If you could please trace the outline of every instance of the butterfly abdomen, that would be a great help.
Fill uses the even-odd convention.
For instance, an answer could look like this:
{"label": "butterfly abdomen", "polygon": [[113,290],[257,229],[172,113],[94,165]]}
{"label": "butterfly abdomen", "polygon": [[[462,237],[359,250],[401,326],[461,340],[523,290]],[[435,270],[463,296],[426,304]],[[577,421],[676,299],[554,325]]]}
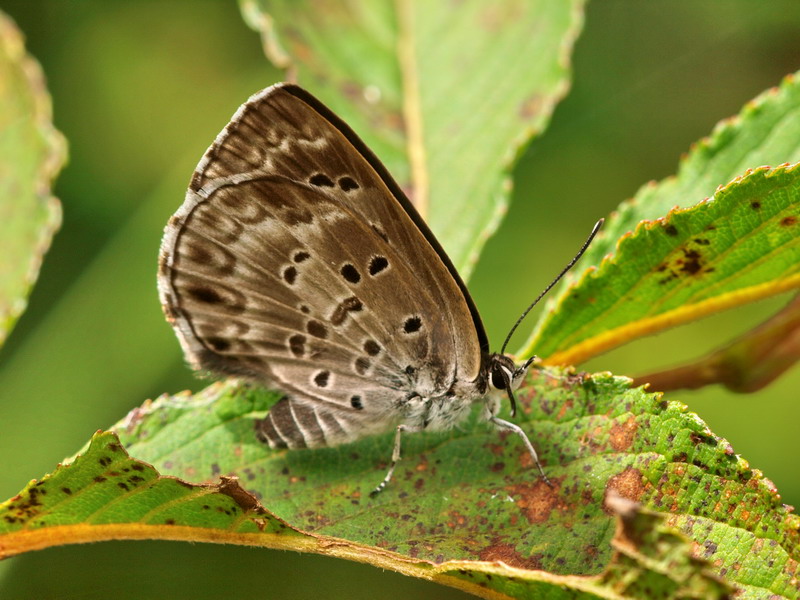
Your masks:
{"label": "butterfly abdomen", "polygon": [[264,419],[257,421],[255,425],[258,439],[269,444],[273,448],[288,448],[293,449],[332,446],[348,442],[360,437],[360,432],[352,432],[350,423],[343,418],[338,418],[329,411],[319,410],[307,404],[285,397],[272,407]]}

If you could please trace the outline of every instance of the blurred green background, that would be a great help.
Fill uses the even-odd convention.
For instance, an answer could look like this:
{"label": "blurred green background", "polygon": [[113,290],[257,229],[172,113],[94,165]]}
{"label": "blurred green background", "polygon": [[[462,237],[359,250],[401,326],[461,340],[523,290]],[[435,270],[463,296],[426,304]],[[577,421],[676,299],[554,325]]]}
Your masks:
{"label": "blurred green background", "polygon": [[[0,497],[7,498],[81,447],[95,430],[111,425],[147,397],[205,386],[184,367],[177,342],[162,317],[155,288],[156,261],[162,227],[181,202],[193,168],[210,142],[247,95],[280,79],[262,55],[258,36],[245,26],[234,2],[212,0],[141,2],[6,0],[0,7],[16,20],[45,72],[54,101],[55,123],[70,142],[70,162],[55,186],[64,207],[64,225],[46,259],[28,309],[0,354]],[[532,144],[517,167],[514,203],[499,233],[490,241],[469,285],[496,345],[520,311],[573,254],[597,217],[606,215],[645,182],[674,174],[679,156],[723,118],[736,113],[745,102],[800,67],[800,3],[790,0],[755,3],[745,0],[723,2],[606,0],[590,3],[574,56],[574,86],[557,110],[549,130]],[[256,598],[457,598],[461,593],[354,563],[267,550],[153,542],[121,542],[51,549],[0,563],[1,599],[98,598],[208,598],[248,596]],[[685,402],[740,453],[775,482],[786,503],[800,504],[800,482],[794,462],[800,370],[796,369],[757,395],[734,395],[716,387],[669,396]],[[788,300],[785,296],[730,312],[633,344],[593,360],[586,368],[633,375],[695,358],[766,318]]]}

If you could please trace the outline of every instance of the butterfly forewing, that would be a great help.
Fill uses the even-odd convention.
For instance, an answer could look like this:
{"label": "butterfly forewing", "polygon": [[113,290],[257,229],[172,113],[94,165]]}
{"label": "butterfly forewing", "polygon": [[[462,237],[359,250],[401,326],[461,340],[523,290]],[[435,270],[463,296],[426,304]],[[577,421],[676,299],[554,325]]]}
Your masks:
{"label": "butterfly forewing", "polygon": [[162,247],[159,288],[164,309],[193,365],[213,372],[238,375],[283,389],[289,397],[273,410],[261,433],[274,445],[311,446],[340,443],[388,429],[396,423],[398,405],[410,395],[443,396],[455,381],[473,382],[479,375],[485,335],[472,303],[446,257],[386,171],[351,130],[306,93],[293,86],[278,85],[255,95],[240,109],[200,162],[184,202],[167,227]]}

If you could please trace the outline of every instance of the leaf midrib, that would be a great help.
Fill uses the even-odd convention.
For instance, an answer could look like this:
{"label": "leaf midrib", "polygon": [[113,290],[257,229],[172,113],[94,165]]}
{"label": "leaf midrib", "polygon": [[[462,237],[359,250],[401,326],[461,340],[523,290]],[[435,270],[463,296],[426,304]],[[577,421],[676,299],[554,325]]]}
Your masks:
{"label": "leaf midrib", "polygon": [[401,76],[402,102],[402,113],[404,117],[407,143],[407,148],[413,192],[412,202],[424,221],[429,219],[429,183],[424,142],[423,120],[417,63],[415,52],[414,20],[413,16],[414,4],[413,0],[396,0],[395,4],[398,24],[398,35],[397,48],[399,69]]}

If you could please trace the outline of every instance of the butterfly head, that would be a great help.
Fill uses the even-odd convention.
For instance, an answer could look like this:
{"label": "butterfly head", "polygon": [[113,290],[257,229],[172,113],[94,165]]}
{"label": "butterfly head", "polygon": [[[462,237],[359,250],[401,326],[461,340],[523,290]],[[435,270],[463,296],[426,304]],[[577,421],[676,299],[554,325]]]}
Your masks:
{"label": "butterfly head", "polygon": [[487,373],[490,386],[494,389],[506,391],[511,405],[511,413],[513,417],[516,412],[516,402],[514,394],[514,390],[519,386],[530,365],[534,362],[535,357],[532,357],[518,367],[510,356],[503,354],[493,354],[488,357]]}

